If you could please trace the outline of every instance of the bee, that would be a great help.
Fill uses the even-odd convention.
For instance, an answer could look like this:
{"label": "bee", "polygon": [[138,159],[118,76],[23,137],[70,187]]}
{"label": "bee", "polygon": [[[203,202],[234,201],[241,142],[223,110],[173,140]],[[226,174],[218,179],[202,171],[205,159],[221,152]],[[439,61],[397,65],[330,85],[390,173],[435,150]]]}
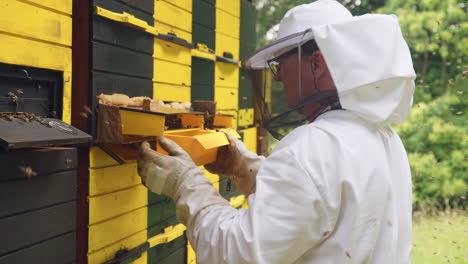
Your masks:
{"label": "bee", "polygon": [[93,113],[92,112],[90,108],[91,107],[89,107],[86,105],[84,105],[83,108],[85,113],[89,114]]}
{"label": "bee", "polygon": [[88,118],[88,114],[84,112],[82,112],[81,111],[80,116],[84,118]]}
{"label": "bee", "polygon": [[51,111],[50,114],[53,118],[57,117],[57,112],[55,111]]}
{"label": "bee", "polygon": [[38,175],[37,172],[35,172],[30,166],[22,167],[21,165],[20,169],[25,176],[29,179],[33,177]]}
{"label": "bee", "polygon": [[351,258],[351,254],[347,251],[345,252],[347,257],[350,258]]}
{"label": "bee", "polygon": [[15,103],[17,103],[17,96],[15,95],[11,96],[10,97],[10,102]]}
{"label": "bee", "polygon": [[66,158],[65,161],[66,166],[69,167],[70,167],[70,166],[72,162],[72,160],[68,158]]}
{"label": "bee", "polygon": [[39,121],[41,123],[39,124],[46,125],[48,124],[48,122],[42,119]]}
{"label": "bee", "polygon": [[16,92],[16,94],[20,95],[23,94],[23,90],[21,89],[17,89]]}
{"label": "bee", "polygon": [[7,96],[9,97],[13,97],[16,95],[14,93],[10,91],[10,92],[7,93]]}

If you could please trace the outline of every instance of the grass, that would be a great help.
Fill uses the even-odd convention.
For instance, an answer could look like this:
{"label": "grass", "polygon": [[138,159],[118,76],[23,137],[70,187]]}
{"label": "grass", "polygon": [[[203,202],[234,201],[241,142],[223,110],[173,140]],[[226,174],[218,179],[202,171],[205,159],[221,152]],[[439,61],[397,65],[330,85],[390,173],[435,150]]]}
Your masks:
{"label": "grass", "polygon": [[427,216],[415,213],[413,217],[413,237],[412,264],[428,264],[451,263],[459,264],[468,263],[468,215],[466,211],[457,211],[459,212],[440,213],[434,216]]}

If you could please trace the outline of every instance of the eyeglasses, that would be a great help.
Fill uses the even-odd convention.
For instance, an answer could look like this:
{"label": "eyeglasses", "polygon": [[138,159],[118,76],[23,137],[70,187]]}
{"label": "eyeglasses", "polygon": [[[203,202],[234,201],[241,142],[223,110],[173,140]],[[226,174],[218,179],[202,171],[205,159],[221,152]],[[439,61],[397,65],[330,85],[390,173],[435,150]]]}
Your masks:
{"label": "eyeglasses", "polygon": [[297,53],[298,52],[298,48],[294,48],[274,58],[267,61],[267,64],[275,77],[280,69],[281,64],[280,59],[288,57]]}

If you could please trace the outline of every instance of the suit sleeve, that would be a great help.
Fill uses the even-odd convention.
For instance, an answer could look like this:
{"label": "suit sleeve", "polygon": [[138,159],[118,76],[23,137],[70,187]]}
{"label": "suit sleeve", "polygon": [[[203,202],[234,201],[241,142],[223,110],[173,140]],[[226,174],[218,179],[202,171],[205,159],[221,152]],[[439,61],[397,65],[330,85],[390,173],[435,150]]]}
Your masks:
{"label": "suit sleeve", "polygon": [[187,235],[196,252],[198,263],[292,263],[303,255],[306,251],[315,246],[330,232],[332,228],[327,216],[327,208],[311,177],[313,173],[305,171],[294,155],[285,149],[275,152],[263,162],[257,177],[257,186],[256,193],[249,196],[249,209],[235,209],[229,206],[219,205],[208,206],[199,212],[187,228]]}

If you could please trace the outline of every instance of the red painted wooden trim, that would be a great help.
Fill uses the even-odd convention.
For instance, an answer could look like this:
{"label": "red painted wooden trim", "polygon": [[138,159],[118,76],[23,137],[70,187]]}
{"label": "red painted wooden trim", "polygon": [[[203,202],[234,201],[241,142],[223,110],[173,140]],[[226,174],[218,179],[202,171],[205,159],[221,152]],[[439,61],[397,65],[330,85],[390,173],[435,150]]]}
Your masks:
{"label": "red painted wooden trim", "polygon": [[[85,132],[89,132],[89,120],[83,117],[82,113],[86,112],[84,107],[89,105],[90,99],[90,71],[91,59],[90,40],[92,31],[91,27],[92,15],[92,0],[74,0],[72,18],[73,18],[72,29],[73,34],[72,53],[72,125]],[[87,198],[89,192],[88,188],[89,184],[89,147],[78,147],[78,154],[77,185],[77,204],[76,239],[76,263],[87,263],[88,239],[88,230],[89,214]]]}

